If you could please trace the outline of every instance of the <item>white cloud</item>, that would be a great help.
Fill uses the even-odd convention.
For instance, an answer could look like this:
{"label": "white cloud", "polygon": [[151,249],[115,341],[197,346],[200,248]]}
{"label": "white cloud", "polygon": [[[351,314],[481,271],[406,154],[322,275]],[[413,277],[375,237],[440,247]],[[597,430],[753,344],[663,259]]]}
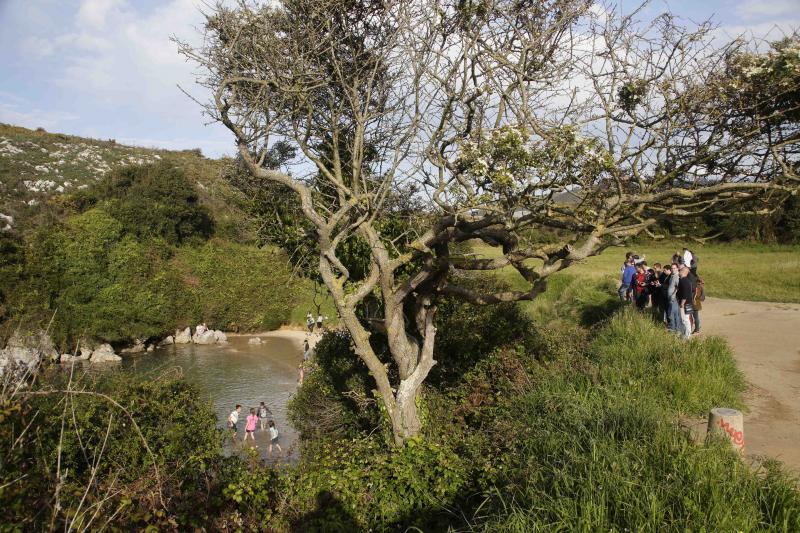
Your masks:
{"label": "white cloud", "polygon": [[106,26],[107,19],[112,12],[123,7],[123,0],[83,0],[78,10],[77,16],[77,20],[80,26],[88,26],[94,28],[102,28]]}
{"label": "white cloud", "polygon": [[741,17],[747,19],[758,19],[768,17],[773,18],[775,22],[779,21],[780,17],[787,16],[791,18],[796,18],[799,6],[797,0],[745,0],[735,7],[735,12]]}
{"label": "white cloud", "polygon": [[53,41],[47,38],[38,36],[29,36],[23,40],[20,46],[21,53],[28,57],[38,60],[51,56],[56,50],[56,48]]}
{"label": "white cloud", "polygon": [[76,114],[64,111],[56,111],[44,110],[27,106],[20,103],[0,102],[0,122],[24,126],[30,128],[42,127],[50,131],[54,131],[65,127],[65,123],[75,120],[79,118]]}

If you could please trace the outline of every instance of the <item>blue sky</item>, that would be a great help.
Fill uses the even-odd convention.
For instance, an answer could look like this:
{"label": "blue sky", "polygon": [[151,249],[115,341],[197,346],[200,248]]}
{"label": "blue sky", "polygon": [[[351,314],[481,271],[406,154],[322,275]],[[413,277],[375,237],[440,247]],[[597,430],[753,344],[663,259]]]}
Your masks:
{"label": "blue sky", "polygon": [[[178,89],[178,84],[202,99],[206,94],[193,83],[192,67],[181,58],[169,38],[173,34],[193,42],[200,38],[197,29],[202,21],[198,0],[0,0],[0,122],[96,138],[113,138],[123,143],[174,149],[201,147],[204,154],[215,157],[233,151],[231,135],[219,124],[207,125],[199,107]],[[711,17],[718,23],[720,38],[732,37],[745,32],[760,37],[776,38],[800,26],[800,0],[662,0],[653,2],[647,9],[651,14],[668,8],[688,21],[700,22]],[[640,3],[622,0],[617,4],[625,12]]]}

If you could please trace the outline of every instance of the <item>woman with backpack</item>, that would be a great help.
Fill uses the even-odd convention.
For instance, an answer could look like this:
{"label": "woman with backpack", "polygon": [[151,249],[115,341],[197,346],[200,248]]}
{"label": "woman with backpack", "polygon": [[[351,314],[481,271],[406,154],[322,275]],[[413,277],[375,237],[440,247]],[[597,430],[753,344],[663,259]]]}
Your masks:
{"label": "woman with backpack", "polygon": [[693,334],[700,334],[700,314],[699,312],[702,308],[702,302],[705,300],[704,281],[696,275],[694,277],[694,303],[692,316],[693,324]]}

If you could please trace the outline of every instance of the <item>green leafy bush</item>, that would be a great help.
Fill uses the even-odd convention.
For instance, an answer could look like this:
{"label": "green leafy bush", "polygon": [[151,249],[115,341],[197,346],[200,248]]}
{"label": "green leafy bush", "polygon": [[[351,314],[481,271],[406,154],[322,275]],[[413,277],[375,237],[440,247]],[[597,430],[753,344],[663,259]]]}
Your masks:
{"label": "green leafy bush", "polygon": [[207,489],[213,481],[209,476],[221,452],[222,435],[215,427],[215,417],[212,405],[175,373],[143,378],[117,373],[94,375],[76,373],[73,379],[63,373],[45,374],[33,387],[3,399],[4,412],[0,420],[0,437],[6,444],[0,452],[3,467],[0,473],[0,531],[20,530],[65,529],[69,523],[77,529],[113,526],[134,529],[150,526],[159,529],[190,529],[207,521],[202,502],[208,498]]}
{"label": "green leafy bush", "polygon": [[182,247],[177,250],[171,264],[183,282],[184,297],[191,312],[186,314],[188,319],[204,319],[211,327],[235,331],[242,330],[247,331],[273,329],[288,321],[296,298],[297,283],[292,273],[285,252],[272,248],[259,248],[218,240],[213,240],[199,247]]}
{"label": "green leafy bush", "polygon": [[99,201],[105,202],[107,211],[122,224],[125,232],[140,239],[159,238],[171,244],[178,245],[190,241],[204,241],[214,233],[214,222],[208,210],[201,205],[193,184],[185,175],[182,169],[166,162],[156,164],[124,167],[112,173],[97,186],[95,193]]}
{"label": "green leafy bush", "polygon": [[22,312],[46,325],[53,317],[51,330],[54,340],[64,348],[71,349],[78,338],[83,337],[115,342],[155,337],[172,328],[178,311],[179,280],[170,273],[164,256],[170,253],[159,242],[141,243],[124,234],[122,225],[102,209],[93,208],[68,220],[65,225],[43,228],[29,241],[26,253],[25,280],[17,290],[17,303]]}

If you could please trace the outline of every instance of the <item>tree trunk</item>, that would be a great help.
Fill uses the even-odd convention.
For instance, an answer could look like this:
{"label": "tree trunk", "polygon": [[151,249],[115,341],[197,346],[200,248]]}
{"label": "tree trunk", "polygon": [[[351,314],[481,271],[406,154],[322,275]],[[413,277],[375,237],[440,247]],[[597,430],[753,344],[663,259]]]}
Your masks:
{"label": "tree trunk", "polygon": [[417,399],[419,390],[411,394],[398,394],[396,401],[396,408],[392,422],[395,445],[402,446],[407,439],[415,437],[419,435],[422,428],[422,424],[418,412]]}

